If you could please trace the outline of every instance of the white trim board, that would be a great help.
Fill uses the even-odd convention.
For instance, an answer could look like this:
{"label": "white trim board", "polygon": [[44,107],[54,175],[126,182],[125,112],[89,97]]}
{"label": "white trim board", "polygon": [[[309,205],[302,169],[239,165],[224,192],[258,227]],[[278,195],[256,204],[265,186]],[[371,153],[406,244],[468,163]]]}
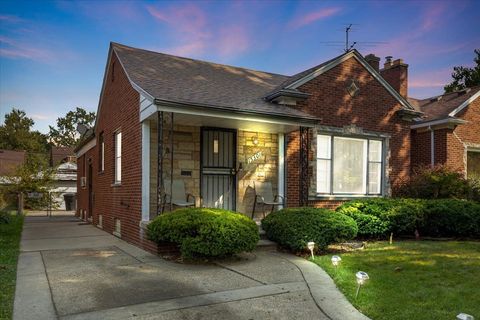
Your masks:
{"label": "white trim board", "polygon": [[95,137],[93,138],[83,146],[76,152],[76,156],[77,158],[81,156],[91,149],[96,146],[96,139]]}
{"label": "white trim board", "polygon": [[379,81],[392,96],[398,100],[403,107],[409,110],[415,110],[394,88],[373,68],[361,55],[357,50],[353,50],[340,56],[336,59],[323,66],[320,67],[311,73],[285,87],[288,89],[296,89],[300,86],[309,81],[328,71],[343,62],[353,57],[378,81]]}
{"label": "white trim board", "polygon": [[479,97],[480,97],[480,89],[475,94],[465,101],[458,107],[451,112],[449,114],[450,117],[453,117],[470,104],[474,101]]}
{"label": "white trim board", "polygon": [[429,127],[438,125],[447,124],[457,124],[455,125],[463,124],[469,122],[462,119],[456,118],[448,118],[446,119],[436,120],[424,122],[419,124],[416,124],[409,127],[412,129],[416,129],[425,127]]}

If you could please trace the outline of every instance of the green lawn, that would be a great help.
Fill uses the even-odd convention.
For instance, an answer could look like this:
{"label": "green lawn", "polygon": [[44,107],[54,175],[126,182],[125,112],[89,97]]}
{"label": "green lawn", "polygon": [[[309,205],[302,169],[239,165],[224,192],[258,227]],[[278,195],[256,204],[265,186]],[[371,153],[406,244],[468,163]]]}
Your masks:
{"label": "green lawn", "polygon": [[[375,320],[402,320],[407,319],[411,320],[420,319],[450,320],[455,319],[456,315],[463,312],[480,318],[480,242],[442,241],[401,241],[390,245],[386,242],[370,243],[367,249],[341,254],[342,262],[336,273],[332,265],[331,258],[332,254],[316,257],[315,262],[328,272],[351,303],[360,311]],[[359,297],[355,299],[356,282],[355,273],[360,270],[368,273],[370,279],[360,292]]]}
{"label": "green lawn", "polygon": [[19,251],[19,245],[23,222],[23,217],[14,215],[13,214],[9,224],[0,224],[0,319],[12,319],[13,304],[15,290],[17,262]]}

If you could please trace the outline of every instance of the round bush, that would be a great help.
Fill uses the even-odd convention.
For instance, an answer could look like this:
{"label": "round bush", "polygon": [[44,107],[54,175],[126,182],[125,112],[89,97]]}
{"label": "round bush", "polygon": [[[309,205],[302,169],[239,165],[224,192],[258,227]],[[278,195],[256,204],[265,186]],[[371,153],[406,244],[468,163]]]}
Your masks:
{"label": "round bush", "polygon": [[330,244],[351,239],[355,237],[357,233],[357,226],[354,220],[346,215],[325,209],[311,208],[291,208],[278,211],[268,215],[262,222],[262,226],[265,231],[268,238],[277,243],[294,251],[306,250],[306,246],[309,241],[314,241],[319,248],[323,249]]}
{"label": "round bush", "polygon": [[364,238],[379,238],[383,236],[388,232],[389,228],[389,223],[383,220],[376,216],[362,213],[358,208],[351,206],[353,207],[345,207],[337,211],[338,212],[346,215],[354,219],[357,224],[358,228],[358,236]]}
{"label": "round bush", "polygon": [[251,251],[255,248],[259,238],[258,229],[254,221],[241,214],[226,210],[205,208],[185,208],[168,213],[163,214],[154,219],[147,227],[147,235],[149,239],[158,243],[165,242],[171,242],[179,244],[182,256],[190,258],[201,257],[222,257],[246,251]]}

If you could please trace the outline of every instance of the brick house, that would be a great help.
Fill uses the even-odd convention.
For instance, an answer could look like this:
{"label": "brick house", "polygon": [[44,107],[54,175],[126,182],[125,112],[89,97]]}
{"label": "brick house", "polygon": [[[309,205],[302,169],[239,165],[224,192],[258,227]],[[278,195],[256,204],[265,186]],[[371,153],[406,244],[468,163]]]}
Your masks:
{"label": "brick house", "polygon": [[421,100],[410,98],[410,103],[424,113],[423,118],[412,126],[412,144],[416,151],[412,156],[412,162],[416,165],[430,165],[443,164],[455,169],[465,172],[468,177],[480,176],[480,85],[459,91]]}
{"label": "brick house", "polygon": [[237,211],[256,218],[261,216],[261,212],[254,212],[254,197],[257,184],[269,182],[273,193],[286,197],[286,207],[307,205],[333,208],[343,201],[357,197],[389,196],[394,185],[409,177],[412,166],[412,128],[423,115],[419,104],[412,105],[407,96],[408,65],[399,60],[388,59],[383,69],[379,69],[379,58],[369,55],[365,57],[353,50],[312,68],[291,76],[269,73],[173,56],[111,43],[109,51],[95,126],[84,135],[83,143],[76,149],[78,169],[78,215],[109,232],[148,250],[155,251],[156,245],[145,239],[144,226],[162,210],[170,210],[165,195],[174,180],[182,180],[187,192],[194,195],[197,206],[218,207]]}

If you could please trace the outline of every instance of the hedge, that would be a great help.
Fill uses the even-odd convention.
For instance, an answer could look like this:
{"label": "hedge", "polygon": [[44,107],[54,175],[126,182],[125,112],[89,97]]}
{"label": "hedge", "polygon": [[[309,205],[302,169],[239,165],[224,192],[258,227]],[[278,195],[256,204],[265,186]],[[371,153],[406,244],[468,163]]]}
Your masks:
{"label": "hedge", "polygon": [[480,237],[480,204],[472,201],[449,199],[422,200],[418,199],[362,199],[350,201],[338,207],[336,211],[351,217],[357,222],[359,228],[358,235],[365,238],[381,238],[392,232],[397,235],[412,235],[417,232],[424,236],[441,237],[468,237],[475,238]]}
{"label": "hedge", "polygon": [[204,257],[223,257],[246,251],[251,251],[255,248],[259,238],[258,228],[254,221],[244,215],[227,210],[204,208],[185,208],[168,213],[163,214],[154,219],[147,227],[147,235],[149,239],[157,243],[166,242],[172,242],[179,245],[183,257],[191,258]]}
{"label": "hedge", "polygon": [[268,238],[282,246],[290,249],[294,251],[300,251],[305,250],[309,241],[314,241],[320,250],[332,243],[352,239],[357,235],[357,226],[354,220],[346,215],[340,214],[330,210],[314,208],[292,208],[281,210],[270,214],[262,220],[262,227],[265,231]]}

